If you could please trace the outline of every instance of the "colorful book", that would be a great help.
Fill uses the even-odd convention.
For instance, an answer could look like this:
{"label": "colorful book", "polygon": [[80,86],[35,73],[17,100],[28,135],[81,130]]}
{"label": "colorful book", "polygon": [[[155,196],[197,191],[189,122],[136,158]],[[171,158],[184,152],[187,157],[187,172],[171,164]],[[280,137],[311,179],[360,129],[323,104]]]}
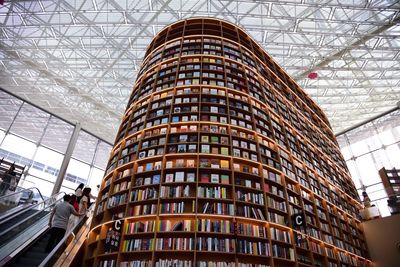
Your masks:
{"label": "colorful book", "polygon": [[174,181],[174,174],[173,173],[169,173],[165,175],[167,176],[166,177],[165,181],[166,183],[170,183]]}
{"label": "colorful book", "polygon": [[184,182],[185,173],[183,172],[176,172],[175,175],[175,182]]}
{"label": "colorful book", "polygon": [[229,184],[229,175],[227,175],[223,174],[222,176],[221,174],[221,183],[224,184]]}
{"label": "colorful book", "polygon": [[220,160],[216,159],[211,159],[211,168],[220,168]]}
{"label": "colorful book", "polygon": [[220,162],[222,170],[223,169],[229,169],[229,161],[227,160],[221,160]]}
{"label": "colorful book", "polygon": [[187,182],[195,182],[195,173],[187,173],[186,177],[187,175]]}
{"label": "colorful book", "polygon": [[211,183],[219,183],[219,174],[211,174]]}
{"label": "colorful book", "polygon": [[201,182],[204,183],[208,183],[210,182],[210,178],[209,174],[201,174],[200,179]]}

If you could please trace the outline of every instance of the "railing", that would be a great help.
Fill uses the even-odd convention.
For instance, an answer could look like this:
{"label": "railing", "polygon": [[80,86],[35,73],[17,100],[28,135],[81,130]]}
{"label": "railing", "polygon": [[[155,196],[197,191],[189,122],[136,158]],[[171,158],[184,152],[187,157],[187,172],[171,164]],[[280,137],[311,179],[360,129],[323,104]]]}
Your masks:
{"label": "railing", "polygon": [[18,191],[6,195],[0,196],[0,212],[7,212],[7,211],[16,207],[20,205],[30,204],[34,204],[36,202],[41,201],[45,201],[45,199],[38,188],[36,187],[32,187],[26,189],[22,188]]}
{"label": "railing", "polygon": [[48,199],[36,204],[27,207],[9,218],[6,218],[2,223],[6,222],[27,211],[33,209],[38,210],[21,220],[4,230],[0,234],[0,266],[8,262],[15,257],[40,236],[48,230],[48,223],[50,215],[50,208],[59,202],[63,201],[62,196],[66,193],[60,192]]}
{"label": "railing", "polygon": [[0,237],[4,235],[6,233],[21,225],[22,224],[40,213],[49,208],[54,204],[60,201],[62,199],[58,197],[66,194],[63,192],[59,192],[50,198],[36,204],[32,205],[27,208],[23,209],[18,212],[14,213],[13,215],[9,216],[0,222],[1,224],[6,222],[24,213],[29,210],[35,209],[38,211],[34,213],[15,224],[14,224],[9,228],[0,233]]}
{"label": "railing", "polygon": [[94,205],[89,208],[87,215],[81,217],[78,222],[70,231],[66,233],[64,237],[57,245],[42,262],[38,267],[53,266],[55,260],[54,257],[64,246],[66,242],[72,233],[77,233],[79,230],[80,236],[74,236],[74,240],[67,247],[64,258],[59,261],[55,266],[61,266],[63,262],[67,259],[71,252],[74,250],[75,246],[79,246],[83,244],[76,241],[80,240],[83,236],[86,238],[86,234],[88,233],[93,215]]}

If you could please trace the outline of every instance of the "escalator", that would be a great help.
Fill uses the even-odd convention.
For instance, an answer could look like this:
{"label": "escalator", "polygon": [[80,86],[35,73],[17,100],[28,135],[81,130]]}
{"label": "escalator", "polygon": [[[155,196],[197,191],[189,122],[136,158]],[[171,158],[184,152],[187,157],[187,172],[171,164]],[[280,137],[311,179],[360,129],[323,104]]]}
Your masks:
{"label": "escalator", "polygon": [[[42,201],[36,204],[32,204],[24,205],[22,208],[18,206],[6,211],[0,215],[0,266],[8,265],[15,260],[16,256],[25,253],[26,249],[35,241],[42,242],[42,243],[46,242],[45,238],[47,238],[46,233],[48,230],[48,223],[51,209],[62,200],[62,198],[65,193],[58,193],[50,198]],[[42,255],[33,252],[33,258],[38,258]],[[28,266],[26,263],[24,266]]]}
{"label": "escalator", "polygon": [[[59,193],[46,200],[32,205],[27,205],[23,208],[18,210],[9,216],[3,216],[0,213],[0,266],[14,266],[18,267],[43,266],[51,266],[61,255],[65,256],[67,252],[64,252],[67,247],[66,242],[69,232],[50,253],[44,252],[50,237],[48,224],[51,209],[62,200],[64,193]],[[82,217],[77,225],[72,230],[77,236],[82,237],[85,241],[85,237],[81,230],[88,232],[90,220],[86,220],[88,217]],[[69,249],[74,252],[68,253],[73,257],[77,250],[79,250],[81,244],[76,240],[70,244]],[[7,211],[8,215],[11,211]]]}
{"label": "escalator", "polygon": [[14,260],[9,264],[7,264],[7,266],[18,267],[35,267],[39,266],[42,261],[47,257],[49,253],[44,251],[50,238],[50,235],[48,229],[45,233],[36,240],[23,252],[17,256],[15,260]]}

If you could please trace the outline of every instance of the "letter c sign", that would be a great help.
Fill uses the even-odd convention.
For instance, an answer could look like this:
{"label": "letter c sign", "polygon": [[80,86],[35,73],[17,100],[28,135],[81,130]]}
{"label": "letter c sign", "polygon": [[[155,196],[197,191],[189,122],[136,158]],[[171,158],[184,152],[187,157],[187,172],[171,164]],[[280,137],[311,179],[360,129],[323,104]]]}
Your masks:
{"label": "letter c sign", "polygon": [[292,222],[293,226],[297,226],[298,227],[303,226],[305,221],[304,216],[304,214],[300,213],[298,214],[296,214],[292,215]]}
{"label": "letter c sign", "polygon": [[121,230],[121,226],[122,224],[121,220],[116,220],[114,223],[114,230],[119,231]]}

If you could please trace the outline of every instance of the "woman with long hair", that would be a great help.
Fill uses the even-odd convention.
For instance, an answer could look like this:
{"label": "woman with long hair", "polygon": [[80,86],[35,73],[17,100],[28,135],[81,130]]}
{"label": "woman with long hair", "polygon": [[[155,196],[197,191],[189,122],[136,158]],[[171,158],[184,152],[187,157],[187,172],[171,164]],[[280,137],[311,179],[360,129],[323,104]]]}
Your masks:
{"label": "woman with long hair", "polygon": [[89,200],[90,202],[90,196],[91,188],[87,187],[85,188],[84,188],[82,192],[82,196],[79,203],[79,209],[80,213],[86,213],[90,205]]}

